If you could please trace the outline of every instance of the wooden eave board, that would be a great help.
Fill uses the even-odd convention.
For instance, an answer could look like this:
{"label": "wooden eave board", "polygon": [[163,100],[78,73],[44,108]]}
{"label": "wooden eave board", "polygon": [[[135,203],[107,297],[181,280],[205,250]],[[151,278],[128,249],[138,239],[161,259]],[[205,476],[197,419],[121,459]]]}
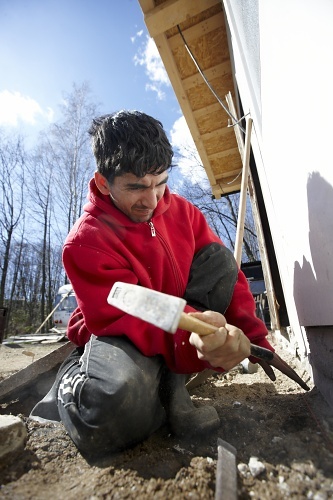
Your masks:
{"label": "wooden eave board", "polygon": [[229,117],[205,82],[185,46],[178,29],[179,27],[193,55],[214,91],[227,107],[225,97],[230,91],[235,101],[234,82],[230,58],[224,14],[221,0],[139,0],[149,33],[153,37],[196,146],[211,185],[215,197],[240,190],[242,163],[233,128],[228,126]]}

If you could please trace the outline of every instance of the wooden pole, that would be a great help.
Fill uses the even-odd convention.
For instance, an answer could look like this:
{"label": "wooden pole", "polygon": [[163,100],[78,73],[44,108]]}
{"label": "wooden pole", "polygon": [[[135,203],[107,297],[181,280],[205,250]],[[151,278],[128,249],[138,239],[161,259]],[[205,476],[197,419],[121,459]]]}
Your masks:
{"label": "wooden pole", "polygon": [[[269,265],[267,249],[263,232],[257,200],[254,186],[252,178],[251,171],[249,171],[248,182],[248,188],[255,225],[258,239],[259,249],[266,288],[266,291],[270,313],[271,325],[272,330],[280,330],[280,323],[278,309],[278,304],[275,295],[274,287]],[[234,128],[237,142],[241,157],[243,160],[244,152],[244,144],[242,134],[237,124]],[[226,101],[231,112],[236,118],[237,114],[230,91],[226,96]]]}
{"label": "wooden pole", "polygon": [[244,229],[246,209],[247,190],[248,186],[249,168],[251,137],[252,124],[253,122],[252,118],[248,117],[246,120],[246,130],[244,152],[242,160],[243,160],[242,177],[240,195],[239,214],[238,212],[237,228],[235,244],[234,256],[239,266],[241,265],[242,255],[242,250],[244,234]]}
{"label": "wooden pole", "polygon": [[51,312],[46,318],[44,321],[39,327],[36,331],[35,334],[37,334],[42,328],[53,314],[64,300],[69,296],[72,291],[73,290],[69,290],[68,293],[66,293],[59,302],[54,308]]}

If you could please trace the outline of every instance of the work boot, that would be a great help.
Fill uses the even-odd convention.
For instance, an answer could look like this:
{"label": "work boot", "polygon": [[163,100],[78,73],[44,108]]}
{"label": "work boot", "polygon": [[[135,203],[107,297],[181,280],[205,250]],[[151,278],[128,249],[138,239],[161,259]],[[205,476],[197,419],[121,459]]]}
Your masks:
{"label": "work boot", "polygon": [[53,384],[51,388],[44,398],[35,405],[31,412],[29,416],[31,419],[42,423],[46,421],[51,422],[60,422],[60,418],[58,410],[57,401],[58,384],[58,380],[56,379]]}
{"label": "work boot", "polygon": [[178,374],[167,371],[162,379],[160,397],[165,408],[168,420],[172,433],[179,437],[196,433],[206,433],[218,429],[220,422],[216,409],[212,406],[205,406],[198,408],[194,406],[185,385],[188,375]]}
{"label": "work boot", "polygon": [[83,353],[83,348],[76,347],[61,364],[52,386],[47,394],[43,398],[42,400],[37,403],[31,411],[29,418],[42,423],[47,421],[54,422],[60,422],[61,420],[58,409],[58,390],[61,379],[68,367],[77,362],[78,362]]}

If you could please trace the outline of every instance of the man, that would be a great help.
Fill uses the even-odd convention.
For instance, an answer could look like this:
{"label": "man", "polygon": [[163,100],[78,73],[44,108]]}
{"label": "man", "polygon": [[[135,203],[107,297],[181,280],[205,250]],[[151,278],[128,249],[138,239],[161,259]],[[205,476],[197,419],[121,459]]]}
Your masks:
{"label": "man", "polygon": [[[90,131],[97,168],[89,187],[89,202],[65,241],[63,252],[63,263],[76,295],[78,307],[70,319],[67,336],[77,347],[62,366],[50,394],[34,408],[32,415],[50,418],[48,403],[52,395],[57,397],[59,415],[69,434],[81,452],[91,455],[100,455],[125,448],[143,440],[165,423],[178,435],[194,432],[206,432],[219,427],[219,418],[214,407],[195,408],[185,387],[187,376],[211,368],[221,372],[231,369],[250,355],[250,342],[273,350],[266,338],[266,326],[255,316],[255,304],[244,275],[238,268],[232,254],[210,228],[200,211],[180,196],[170,193],[167,182],[173,154],[172,149],[160,122],[144,113],[122,111],[95,119]],[[178,329],[173,336],[152,325],[126,314],[107,303],[107,297],[115,281],[131,283],[187,299],[186,312],[218,327],[217,332],[204,337]],[[289,367],[275,355],[273,365],[283,371]],[[267,363],[260,362],[268,374],[271,369]]]}

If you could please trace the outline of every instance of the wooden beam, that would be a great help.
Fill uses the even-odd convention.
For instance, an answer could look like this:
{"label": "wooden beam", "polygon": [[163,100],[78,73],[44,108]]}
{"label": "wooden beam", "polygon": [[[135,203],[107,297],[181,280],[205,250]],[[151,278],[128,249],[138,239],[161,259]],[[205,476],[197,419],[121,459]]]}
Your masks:
{"label": "wooden beam", "polygon": [[[210,153],[208,156],[211,162],[213,161],[211,160],[222,160],[222,159],[227,157],[233,155],[233,156],[237,154],[238,157],[239,153],[238,148],[230,148],[232,149],[227,149],[223,151],[220,151],[216,153]],[[241,168],[240,166],[240,169],[236,171],[238,172]],[[229,175],[229,171],[228,169],[228,173]],[[234,168],[233,172],[235,170]]]}
{"label": "wooden beam", "polygon": [[[216,65],[204,71],[204,74],[208,81],[219,77],[221,78],[231,73],[231,64],[229,60]],[[183,86],[186,91],[200,84],[204,83],[203,77],[198,73],[190,76],[184,79],[183,80]]]}
{"label": "wooden beam", "polygon": [[212,190],[213,194],[216,199],[220,199],[222,195],[228,195],[229,193],[233,193],[239,191],[240,185],[239,183],[235,184],[233,183],[229,183],[231,184],[225,184],[225,187],[220,184],[216,184],[212,186]]}
{"label": "wooden beam", "polygon": [[216,138],[223,138],[223,136],[228,135],[231,133],[230,128],[226,127],[222,127],[224,128],[219,128],[202,134],[202,139],[205,141]]}
{"label": "wooden beam", "polygon": [[241,181],[241,172],[239,172],[240,175],[230,176],[225,176],[221,179],[219,179],[217,184],[220,190],[221,194],[225,194],[229,192],[239,191],[240,189]]}
{"label": "wooden beam", "polygon": [[229,169],[227,173],[223,172],[219,173],[221,174],[216,175],[216,178],[217,182],[223,181],[227,179],[229,179],[235,177],[240,173],[240,169],[230,171]]}
{"label": "wooden beam", "polygon": [[218,184],[216,184],[212,186],[212,191],[213,195],[216,199],[220,199],[221,197],[221,190]]}
{"label": "wooden beam", "polygon": [[[222,11],[217,14],[193,26],[182,31],[187,43],[190,43],[198,38],[224,26],[225,22],[223,13]],[[173,50],[183,45],[184,43],[179,33],[168,38],[168,42],[170,46],[171,50]]]}
{"label": "wooden beam", "polygon": [[[197,102],[199,109],[193,112],[193,93],[197,90],[200,98],[201,88],[205,82],[199,73],[182,80],[181,69],[177,64],[178,54],[177,48],[184,44],[179,34],[174,34],[176,26],[185,22],[214,6],[222,7],[221,0],[167,0],[156,7],[154,0],[139,0],[148,30],[154,40],[186,121],[215,196],[219,198],[221,194],[238,190],[240,181],[234,173],[236,165],[231,165],[232,173],[226,177],[222,172],[221,187],[217,181],[216,175],[220,173],[217,162],[221,157],[222,162],[221,169],[224,170],[224,163],[228,163],[230,154],[235,157],[236,151],[228,141],[224,146],[229,148],[227,152],[216,153],[216,158],[211,156],[207,147],[213,148],[214,152],[220,148],[214,146],[214,142],[219,141],[220,137],[228,137],[227,119],[220,119],[220,111],[226,113],[219,102],[211,103],[203,100],[203,103]],[[195,25],[185,29],[186,40],[190,42],[211,33],[215,36],[216,30],[225,30],[225,22],[222,10],[207,19],[200,21]],[[231,74],[231,64],[221,57],[215,64],[205,70],[205,76],[210,80],[223,81],[224,75]],[[210,118],[216,126],[224,125],[219,131],[208,132],[212,127],[206,127],[206,120],[212,112],[216,114]],[[167,31],[173,29],[172,36],[168,37]],[[191,70],[186,72],[182,74],[190,74]],[[226,91],[230,90],[228,83]],[[173,47],[176,53],[171,52]],[[215,124],[217,119],[220,124]]]}
{"label": "wooden beam", "polygon": [[19,371],[10,377],[0,382],[0,401],[4,401],[4,398],[10,398],[10,394],[13,392],[23,388],[35,382],[39,376],[42,376],[62,363],[65,359],[74,349],[75,345],[70,342],[66,342],[50,353],[32,363],[25,368]]}
{"label": "wooden beam", "polygon": [[221,3],[221,0],[202,0],[198,1],[188,0],[168,0],[165,2],[157,6],[145,14],[144,18],[148,30],[151,36],[154,38],[158,35],[165,33],[168,29],[173,28],[187,19],[199,14],[203,11]]}
{"label": "wooden beam", "polygon": [[197,120],[203,117],[221,110],[225,113],[225,110],[224,110],[219,102],[215,102],[213,103],[208,105],[201,108],[199,108],[193,111],[193,114],[196,119]]}

